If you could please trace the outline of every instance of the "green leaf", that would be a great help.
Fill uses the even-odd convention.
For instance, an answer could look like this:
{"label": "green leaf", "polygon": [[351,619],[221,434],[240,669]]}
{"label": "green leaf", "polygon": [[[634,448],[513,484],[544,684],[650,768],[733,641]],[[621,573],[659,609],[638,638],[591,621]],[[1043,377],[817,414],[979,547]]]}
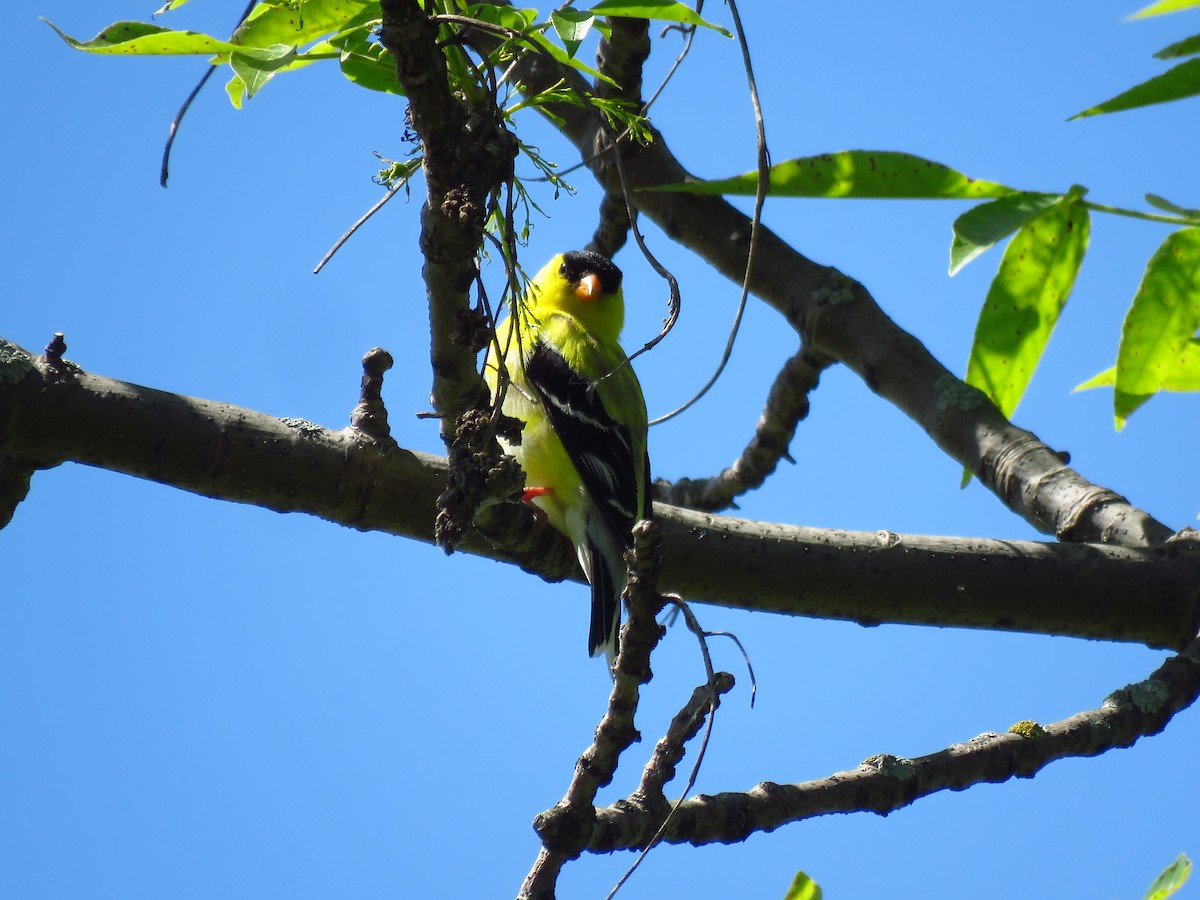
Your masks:
{"label": "green leaf", "polygon": [[1193,55],[1200,52],[1200,35],[1195,35],[1184,40],[1172,44],[1154,54],[1155,58],[1166,59],[1178,58]]}
{"label": "green leaf", "polygon": [[1188,228],[1171,234],[1149,262],[1141,284],[1126,317],[1116,366],[1079,386],[1076,390],[1110,385],[1114,386],[1114,418],[1117,431],[1121,430],[1132,413],[1161,390],[1180,391],[1200,391],[1200,342],[1194,336],[1200,324],[1200,228]]}
{"label": "green leaf", "polygon": [[784,900],[822,900],[822,889],[802,871],[798,871],[786,895]]}
{"label": "green leaf", "polygon": [[342,73],[348,80],[357,85],[372,90],[403,96],[404,90],[397,77],[395,62],[389,51],[377,43],[368,43],[361,52],[357,50],[348,50],[343,52],[340,62]]}
{"label": "green leaf", "polygon": [[403,89],[398,79],[393,57],[377,40],[373,40],[373,33],[381,21],[371,15],[369,7],[345,25],[344,29],[329,38],[329,44],[341,51],[340,64],[342,74],[352,83],[367,89],[403,96]]}
{"label": "green leaf", "polygon": [[1161,390],[1182,391],[1200,390],[1200,342],[1194,337],[1200,326],[1200,228],[1188,228],[1173,232],[1151,258],[1124,322],[1117,361],[1116,389],[1131,394],[1153,394]]}
{"label": "green leaf", "polygon": [[170,0],[166,4],[152,14],[152,17],[156,17],[170,11],[177,9],[189,1],[187,0]]}
{"label": "green leaf", "polygon": [[665,0],[603,0],[591,8],[590,13],[610,17],[637,18],[678,23],[709,28],[718,32],[727,37],[733,37],[729,31],[704,19],[694,10],[682,3]]}
{"label": "green leaf", "polygon": [[1076,392],[1093,389],[1101,387],[1114,387],[1116,382],[1116,367],[1114,366],[1105,370],[1073,388],[1072,393]]}
{"label": "green leaf", "polygon": [[953,276],[976,257],[1060,200],[1062,195],[1027,192],[1017,192],[976,206],[959,216],[953,224],[953,239],[950,254],[949,275]]}
{"label": "green leaf", "polygon": [[576,58],[570,56],[562,49],[549,40],[539,31],[532,28],[536,15],[536,10],[518,10],[512,7],[496,6],[488,3],[470,5],[467,9],[467,15],[520,33],[523,42],[563,65],[569,66],[593,78],[599,79],[611,85],[617,85],[609,76],[603,75]]}
{"label": "green leaf", "polygon": [[1187,856],[1181,853],[1172,864],[1161,873],[1151,885],[1143,900],[1164,900],[1178,891],[1187,881],[1190,875],[1191,863]]}
{"label": "green leaf", "polygon": [[306,0],[298,4],[291,0],[266,0],[257,5],[237,29],[229,41],[244,47],[266,48],[279,43],[298,47],[339,31],[361,14],[380,16],[378,0]]}
{"label": "green leaf", "polygon": [[573,57],[595,21],[595,16],[590,12],[580,11],[570,7],[564,7],[551,12],[551,20],[569,56]]}
{"label": "green leaf", "polygon": [[1146,193],[1145,199],[1148,204],[1158,209],[1186,218],[1198,219],[1197,224],[1200,224],[1200,209],[1187,208],[1173,203],[1158,195],[1150,193]]}
{"label": "green leaf", "polygon": [[1020,228],[1007,247],[980,314],[967,369],[966,382],[984,391],[1005,416],[1012,417],[1034,372],[1072,288],[1088,244],[1090,222],[1087,210],[1074,195],[1062,198]]}
{"label": "green leaf", "polygon": [[[230,54],[229,64],[235,74],[235,78],[243,84],[243,90],[239,92],[239,100],[243,97],[248,100],[280,70],[293,64],[297,57],[296,48],[290,45],[279,44],[266,49],[238,50]],[[234,102],[236,106],[240,106],[240,102]]]}
{"label": "green leaf", "polygon": [[1183,10],[1200,5],[1200,0],[1157,0],[1157,1],[1133,14],[1128,18],[1137,19],[1166,14]]}
{"label": "green leaf", "polygon": [[177,31],[141,22],[116,22],[106,28],[89,41],[80,41],[72,38],[47,19],[42,19],[66,42],[75,49],[99,54],[146,55],[210,55],[230,52],[239,48],[230,43],[201,33],[189,31]]}
{"label": "green leaf", "polygon": [[1192,59],[1178,65],[1164,73],[1138,85],[1098,105],[1085,110],[1071,117],[1068,121],[1100,114],[1105,114],[1182,99],[1200,93],[1200,59]]}
{"label": "green leaf", "polygon": [[[789,160],[772,166],[770,170],[770,194],[781,197],[852,198],[974,199],[1005,196],[1013,190],[997,183],[972,179],[948,167],[913,155],[889,151],[851,150]],[[758,172],[754,171],[730,178],[710,181],[696,181],[658,186],[646,190],[754,196],[757,190]]]}
{"label": "green leaf", "polygon": [[[1117,389],[1114,393],[1114,423],[1116,431],[1121,431],[1125,425],[1128,418],[1154,395],[1150,394],[1142,395],[1128,394]],[[1115,387],[1116,379],[1116,367],[1114,366],[1073,388],[1072,393],[1101,387]]]}

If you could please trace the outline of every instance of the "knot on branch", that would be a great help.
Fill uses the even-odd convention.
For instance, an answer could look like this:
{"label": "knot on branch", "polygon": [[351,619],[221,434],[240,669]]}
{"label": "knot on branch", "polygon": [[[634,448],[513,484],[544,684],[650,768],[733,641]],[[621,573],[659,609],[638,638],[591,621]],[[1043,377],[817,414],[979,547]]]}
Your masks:
{"label": "knot on branch", "polygon": [[515,497],[523,489],[524,475],[516,461],[502,452],[496,440],[498,432],[509,438],[520,433],[521,422],[485,407],[481,404],[467,411],[459,418],[454,432],[448,441],[449,470],[447,487],[438,498],[439,511],[435,521],[435,540],[448,555],[459,545],[481,506],[496,497]]}
{"label": "knot on branch", "polygon": [[469,140],[464,142],[462,163],[467,174],[476,174],[490,184],[502,183],[512,180],[515,172],[515,161],[519,154],[520,145],[518,139],[506,126],[498,108],[494,104],[470,110],[464,130]]}
{"label": "knot on branch", "polygon": [[568,859],[578,858],[587,845],[597,816],[594,806],[590,804],[573,805],[561,800],[555,807],[536,816],[532,825],[547,850],[561,854]]}
{"label": "knot on branch", "polygon": [[492,331],[486,315],[480,306],[456,310],[457,327],[452,337],[453,342],[467,349],[473,353],[477,353],[487,347],[491,337]]}
{"label": "knot on branch", "polygon": [[387,351],[377,347],[370,350],[362,358],[363,375],[361,382],[359,400],[351,414],[351,427],[364,433],[377,442],[394,445],[395,441],[391,437],[387,411],[381,395],[385,373],[394,365],[393,357]]}
{"label": "knot on branch", "polygon": [[458,225],[466,227],[482,227],[483,217],[483,207],[473,199],[473,192],[467,187],[461,186],[447,191],[443,197],[440,208],[444,218]]}
{"label": "knot on branch", "polygon": [[627,620],[621,631],[620,644],[621,649],[616,664],[619,673],[629,679],[630,702],[636,705],[636,695],[633,691],[637,684],[647,683],[653,677],[649,662],[650,654],[666,631],[657,621],[657,615],[664,608],[665,600],[656,588],[662,561],[662,537],[659,527],[651,520],[640,520],[633,528],[633,548],[626,556],[628,566],[625,596],[628,613]]}
{"label": "knot on branch", "polygon": [[55,333],[50,341],[45,348],[44,360],[48,368],[57,371],[63,367],[64,363],[63,355],[66,351],[67,347],[63,333]]}

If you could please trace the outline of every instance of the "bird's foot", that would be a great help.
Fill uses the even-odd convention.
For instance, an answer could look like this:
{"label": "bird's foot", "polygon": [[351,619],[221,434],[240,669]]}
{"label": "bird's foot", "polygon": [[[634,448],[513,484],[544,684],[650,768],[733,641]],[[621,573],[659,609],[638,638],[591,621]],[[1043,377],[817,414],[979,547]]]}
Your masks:
{"label": "bird's foot", "polygon": [[524,490],[522,497],[522,501],[526,503],[530,503],[538,497],[548,495],[553,493],[553,488],[547,487],[529,487]]}

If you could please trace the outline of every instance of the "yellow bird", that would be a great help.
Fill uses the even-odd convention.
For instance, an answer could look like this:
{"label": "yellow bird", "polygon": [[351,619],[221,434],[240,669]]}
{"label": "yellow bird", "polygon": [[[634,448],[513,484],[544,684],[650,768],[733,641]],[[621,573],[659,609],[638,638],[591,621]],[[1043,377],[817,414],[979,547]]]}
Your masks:
{"label": "yellow bird", "polygon": [[534,277],[524,298],[497,328],[497,337],[485,364],[485,377],[495,399],[501,383],[501,367],[510,381],[503,389],[502,412],[525,422],[520,444],[501,442],[526,471],[525,499],[544,511],[550,524],[571,540],[591,588],[592,601],[588,648],[593,657],[603,650],[611,666],[617,653],[621,595],[626,585],[625,551],[632,546],[631,529],[637,520],[651,517],[650,471],[647,450],[647,412],[641,387],[618,342],[625,319],[621,271],[609,259],[591,251],[571,251],[556,256]]}

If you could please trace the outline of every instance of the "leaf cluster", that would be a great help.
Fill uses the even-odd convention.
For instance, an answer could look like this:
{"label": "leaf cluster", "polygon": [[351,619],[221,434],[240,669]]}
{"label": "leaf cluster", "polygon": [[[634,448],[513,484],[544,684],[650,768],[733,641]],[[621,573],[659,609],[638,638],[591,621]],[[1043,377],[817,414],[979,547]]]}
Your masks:
{"label": "leaf cluster", "polygon": [[[966,382],[983,390],[1007,418],[1021,401],[1073,288],[1088,247],[1093,211],[1179,226],[1152,257],[1126,315],[1115,365],[1077,388],[1113,387],[1115,423],[1119,430],[1134,411],[1160,391],[1200,391],[1200,342],[1194,338],[1200,325],[1200,213],[1148,193],[1145,200],[1160,213],[1122,209],[1085,201],[1086,189],[1076,184],[1061,194],[1019,190],[995,182],[971,178],[947,166],[909,154],[887,151],[850,150],[787,160],[770,167],[769,193],[782,198],[984,200],[954,220],[948,274],[953,275],[990,248],[1007,239],[1006,249],[982,305],[968,362]],[[757,170],[730,178],[663,185],[654,190],[753,197],[759,180]]]}

